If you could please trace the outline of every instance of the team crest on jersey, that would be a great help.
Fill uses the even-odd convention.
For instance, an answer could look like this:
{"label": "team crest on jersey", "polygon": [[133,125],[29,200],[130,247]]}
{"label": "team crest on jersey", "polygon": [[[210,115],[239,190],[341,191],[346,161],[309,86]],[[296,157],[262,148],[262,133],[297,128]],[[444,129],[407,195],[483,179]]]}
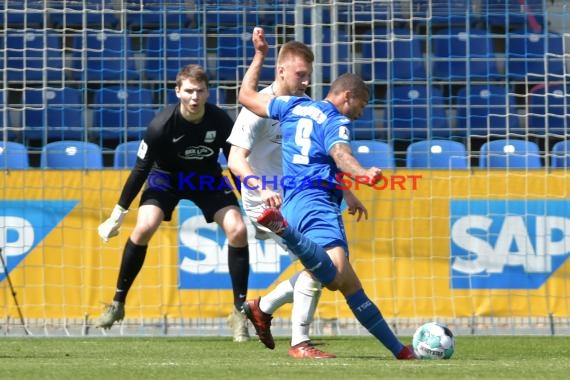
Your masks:
{"label": "team crest on jersey", "polygon": [[339,137],[345,140],[348,140],[349,138],[349,131],[347,127],[343,126],[342,125],[339,129]]}
{"label": "team crest on jersey", "polygon": [[189,160],[197,159],[200,160],[204,158],[212,156],[214,154],[214,150],[209,147],[205,146],[190,146],[192,147],[188,147],[184,152],[184,155],[179,155],[179,157]]}
{"label": "team crest on jersey", "polygon": [[137,157],[139,157],[141,159],[145,159],[147,151],[148,151],[148,146],[144,140],[141,140],[141,142],[137,151]]}
{"label": "team crest on jersey", "polygon": [[215,130],[213,131],[207,131],[205,136],[204,141],[206,143],[210,143],[214,141],[216,137],[216,132]]}

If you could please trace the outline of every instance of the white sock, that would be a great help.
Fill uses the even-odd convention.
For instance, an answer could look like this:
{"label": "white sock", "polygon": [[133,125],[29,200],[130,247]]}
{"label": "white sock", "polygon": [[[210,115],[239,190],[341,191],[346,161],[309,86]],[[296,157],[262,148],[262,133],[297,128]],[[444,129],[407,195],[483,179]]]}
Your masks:
{"label": "white sock", "polygon": [[310,340],[309,335],[309,331],[320,296],[322,287],[321,283],[311,277],[307,272],[303,272],[298,278],[294,286],[292,314],[291,319],[292,327],[291,346]]}
{"label": "white sock", "polygon": [[278,308],[287,303],[293,303],[293,287],[292,280],[296,280],[297,275],[294,275],[293,277],[284,281],[280,283],[270,292],[266,295],[261,297],[259,304],[260,310],[268,314],[273,314]]}

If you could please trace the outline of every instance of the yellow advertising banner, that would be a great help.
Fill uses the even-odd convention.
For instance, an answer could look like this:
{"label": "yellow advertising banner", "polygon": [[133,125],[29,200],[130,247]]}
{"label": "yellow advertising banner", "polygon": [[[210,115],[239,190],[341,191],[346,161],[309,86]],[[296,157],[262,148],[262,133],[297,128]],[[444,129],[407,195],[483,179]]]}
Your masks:
{"label": "yellow advertising banner", "polygon": [[[346,230],[350,243],[350,257],[369,297],[377,303],[386,318],[403,317],[528,316],[541,315],[570,316],[569,287],[570,226],[569,179],[565,172],[529,171],[398,171],[391,173],[375,188],[352,188],[368,209],[368,220],[358,222],[345,213]],[[99,314],[103,304],[112,300],[123,247],[135,222],[138,199],[134,202],[118,236],[105,243],[97,236],[97,226],[110,214],[129,172],[116,170],[76,171],[29,170],[0,172],[0,246],[21,307],[27,318],[54,319],[78,319]],[[206,224],[197,208],[187,201],[181,203],[172,222],[165,222],[151,241],[144,266],[127,299],[129,317],[146,319],[169,318],[215,318],[227,316],[232,307],[232,293],[228,275],[225,238],[216,226]],[[250,232],[250,297],[261,295],[302,267],[274,244],[257,242]],[[340,293],[324,291],[317,314],[322,318],[353,318]],[[6,271],[0,270],[1,299],[7,315],[15,316],[13,300],[6,283]],[[284,308],[276,316],[288,317],[291,308]]]}

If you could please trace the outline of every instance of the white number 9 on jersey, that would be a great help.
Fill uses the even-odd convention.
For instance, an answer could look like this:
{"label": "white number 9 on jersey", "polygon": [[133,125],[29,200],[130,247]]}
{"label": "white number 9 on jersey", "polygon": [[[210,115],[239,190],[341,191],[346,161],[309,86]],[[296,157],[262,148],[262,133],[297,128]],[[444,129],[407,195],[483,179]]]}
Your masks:
{"label": "white number 9 on jersey", "polygon": [[313,122],[309,119],[305,119],[301,118],[297,124],[296,132],[295,137],[295,141],[296,145],[300,147],[300,154],[293,154],[293,164],[309,164],[309,158],[308,156],[311,145],[310,135],[311,135],[313,127]]}

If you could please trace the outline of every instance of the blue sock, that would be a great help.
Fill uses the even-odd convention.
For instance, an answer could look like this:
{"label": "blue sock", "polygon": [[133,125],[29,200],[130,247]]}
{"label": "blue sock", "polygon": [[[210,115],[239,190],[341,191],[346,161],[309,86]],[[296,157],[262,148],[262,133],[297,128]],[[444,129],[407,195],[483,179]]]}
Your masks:
{"label": "blue sock", "polygon": [[403,348],[403,345],[394,334],[388,325],[377,307],[366,295],[363,289],[360,290],[346,298],[347,303],[355,316],[362,325],[388,349],[392,352],[394,356],[397,356]]}
{"label": "blue sock", "polygon": [[304,266],[324,285],[326,285],[333,281],[337,273],[336,267],[335,267],[325,249],[318,245],[298,231],[289,226],[287,226],[281,235],[290,251],[296,255]]}

